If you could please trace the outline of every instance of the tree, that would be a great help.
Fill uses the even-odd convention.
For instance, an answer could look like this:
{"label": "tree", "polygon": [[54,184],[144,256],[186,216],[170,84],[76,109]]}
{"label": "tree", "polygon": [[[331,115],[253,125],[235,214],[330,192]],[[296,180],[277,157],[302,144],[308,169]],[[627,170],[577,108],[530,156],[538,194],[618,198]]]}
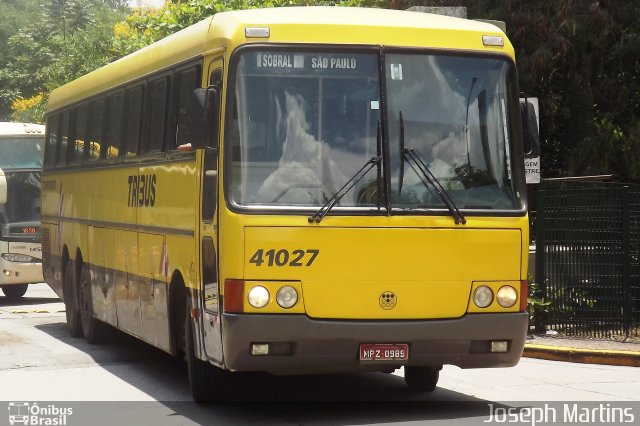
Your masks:
{"label": "tree", "polygon": [[0,4],[0,119],[6,119],[10,112],[11,101],[20,93],[8,78],[6,70],[6,65],[12,56],[8,44],[9,38],[14,35],[22,28],[35,19],[40,13],[38,8],[39,0],[3,0]]}
{"label": "tree", "polygon": [[543,141],[542,165],[544,175],[548,177],[570,175],[606,174],[614,173],[624,180],[640,180],[640,156],[638,115],[640,111],[640,5],[635,2],[622,2],[578,0],[538,0],[529,2],[474,0],[469,2],[470,15],[504,20],[507,25],[507,33],[516,49],[521,89],[529,95],[539,97],[541,104],[541,134]]}
{"label": "tree", "polygon": [[33,20],[7,39],[7,53],[4,64],[0,70],[0,81],[7,84],[0,91],[0,112],[9,110],[8,106],[13,105],[12,119],[29,116],[40,123],[49,92],[53,89],[114,60],[116,56],[113,49],[113,25],[123,19],[128,11],[119,0],[49,0],[38,18]]}

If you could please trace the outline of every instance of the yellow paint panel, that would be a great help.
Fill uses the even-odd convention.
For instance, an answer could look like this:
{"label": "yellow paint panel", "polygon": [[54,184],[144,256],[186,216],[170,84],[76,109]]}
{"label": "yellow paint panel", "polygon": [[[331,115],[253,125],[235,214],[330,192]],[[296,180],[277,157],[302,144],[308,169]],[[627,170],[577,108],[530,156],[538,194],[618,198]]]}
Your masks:
{"label": "yellow paint panel", "polygon": [[[472,282],[518,280],[520,276],[521,250],[521,230],[400,228],[381,229],[371,228],[287,227],[247,227],[245,233],[244,279],[249,280],[299,280],[302,284],[305,308],[308,316],[322,318],[401,318],[406,319],[460,317],[467,309]],[[385,309],[380,302],[383,293],[392,292],[398,302],[393,309]]]}

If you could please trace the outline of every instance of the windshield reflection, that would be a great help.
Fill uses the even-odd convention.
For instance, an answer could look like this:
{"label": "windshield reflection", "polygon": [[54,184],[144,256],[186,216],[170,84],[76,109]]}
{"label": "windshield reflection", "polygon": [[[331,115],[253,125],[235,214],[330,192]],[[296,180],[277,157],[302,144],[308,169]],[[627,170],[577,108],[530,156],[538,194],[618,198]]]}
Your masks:
{"label": "windshield reflection", "polygon": [[448,192],[459,209],[516,209],[516,200],[510,162],[509,147],[512,123],[508,119],[512,113],[506,108],[513,108],[514,93],[510,84],[510,66],[506,60],[476,57],[472,58],[444,55],[404,54],[387,54],[388,114],[392,176],[392,206],[400,209],[423,208],[446,208],[445,204],[433,189],[423,184],[418,173],[404,165],[405,158],[400,153],[404,146],[414,150],[435,177]]}
{"label": "windshield reflection", "polygon": [[[379,121],[388,127],[380,141],[388,146],[387,160],[378,162],[349,192],[338,197],[336,209],[362,207],[380,209],[384,199],[382,178],[391,183],[390,208],[400,211],[449,211],[453,208],[463,210],[513,210],[521,207],[510,152],[518,111],[515,73],[512,63],[501,58],[387,52],[385,56],[386,120],[382,120],[378,53],[274,52],[250,50],[240,54],[236,67],[230,126],[227,130],[229,147],[228,189],[230,199],[236,206],[316,209],[327,203],[368,161],[381,153],[377,138]],[[404,148],[411,149],[450,197],[446,203],[433,185],[425,185],[419,174],[405,163]],[[384,174],[382,163],[391,168]]]}
{"label": "windshield reflection", "polygon": [[[240,59],[237,70],[232,143],[233,151],[231,196],[235,203],[246,206],[259,205],[316,207],[322,205],[335,194],[362,165],[376,153],[376,125],[379,119],[377,56],[372,54],[340,54],[247,52]],[[350,207],[360,205],[355,196],[359,191],[355,190],[340,199],[339,205]],[[373,172],[364,177],[362,185],[377,178]]]}

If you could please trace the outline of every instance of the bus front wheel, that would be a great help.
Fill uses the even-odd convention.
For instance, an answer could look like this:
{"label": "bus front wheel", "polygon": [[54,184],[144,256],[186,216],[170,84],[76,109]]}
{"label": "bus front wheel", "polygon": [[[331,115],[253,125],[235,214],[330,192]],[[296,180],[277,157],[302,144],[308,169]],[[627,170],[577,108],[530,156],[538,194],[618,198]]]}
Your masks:
{"label": "bus front wheel", "polygon": [[29,284],[19,284],[17,285],[8,285],[2,286],[2,290],[5,296],[10,300],[16,300],[22,298],[26,292]]}
{"label": "bus front wheel", "polygon": [[215,401],[219,399],[222,393],[224,371],[221,370],[197,358],[194,345],[195,334],[193,328],[195,325],[191,319],[189,306],[187,306],[185,318],[186,346],[186,357],[189,382],[193,397],[196,402],[204,402]]}
{"label": "bus front wheel", "polygon": [[420,393],[431,392],[435,390],[439,377],[439,372],[442,367],[414,366],[404,366],[404,373],[405,381],[411,391]]}

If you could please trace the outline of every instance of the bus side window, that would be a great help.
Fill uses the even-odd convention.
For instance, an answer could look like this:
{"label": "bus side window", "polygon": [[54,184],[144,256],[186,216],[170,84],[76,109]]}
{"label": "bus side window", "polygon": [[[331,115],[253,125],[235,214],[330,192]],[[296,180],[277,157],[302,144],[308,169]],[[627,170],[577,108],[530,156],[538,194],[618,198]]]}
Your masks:
{"label": "bus side window", "polygon": [[111,95],[107,99],[107,125],[105,129],[105,134],[104,147],[101,153],[102,158],[114,159],[119,157],[119,152],[123,137],[125,112],[124,97],[124,93],[121,91]]}
{"label": "bus side window", "polygon": [[154,80],[149,83],[149,94],[147,98],[148,106],[147,110],[149,115],[148,119],[149,121],[148,141],[144,151],[146,153],[162,152],[164,148],[164,137],[166,120],[168,85],[168,77],[163,77],[158,79]]}
{"label": "bus side window", "polygon": [[189,125],[189,107],[193,91],[198,85],[200,81],[201,68],[198,66],[186,70],[179,73],[176,83],[178,87],[177,100],[177,107],[176,142],[176,146],[180,146],[189,143],[189,137],[188,133]]}
{"label": "bus side window", "polygon": [[61,117],[59,129],[59,134],[60,136],[58,140],[56,162],[56,167],[64,167],[68,164],[67,159],[68,142],[69,130],[69,124],[70,120],[69,118],[70,112],[68,110],[63,112]]}
{"label": "bus side window", "polygon": [[141,135],[142,102],[143,96],[143,90],[142,86],[137,86],[127,90],[125,96],[126,99],[125,104],[127,108],[124,143],[121,147],[121,150],[126,157],[134,157],[138,155]]}
{"label": "bus side window", "polygon": [[53,167],[55,163],[57,148],[57,140],[59,132],[58,126],[59,120],[59,114],[55,114],[48,117],[47,122],[47,131],[48,135],[46,140],[44,165],[47,168]]}
{"label": "bus side window", "polygon": [[104,110],[104,100],[102,97],[91,102],[89,108],[90,113],[89,126],[87,133],[88,135],[88,142],[85,146],[85,151],[84,158],[90,161],[94,161],[100,158],[100,154],[103,132]]}
{"label": "bus side window", "polygon": [[74,148],[72,158],[70,158],[69,163],[78,163],[83,160],[85,141],[87,140],[86,135],[87,122],[88,114],[88,104],[83,104],[77,107],[75,117],[76,115],[75,139]]}

